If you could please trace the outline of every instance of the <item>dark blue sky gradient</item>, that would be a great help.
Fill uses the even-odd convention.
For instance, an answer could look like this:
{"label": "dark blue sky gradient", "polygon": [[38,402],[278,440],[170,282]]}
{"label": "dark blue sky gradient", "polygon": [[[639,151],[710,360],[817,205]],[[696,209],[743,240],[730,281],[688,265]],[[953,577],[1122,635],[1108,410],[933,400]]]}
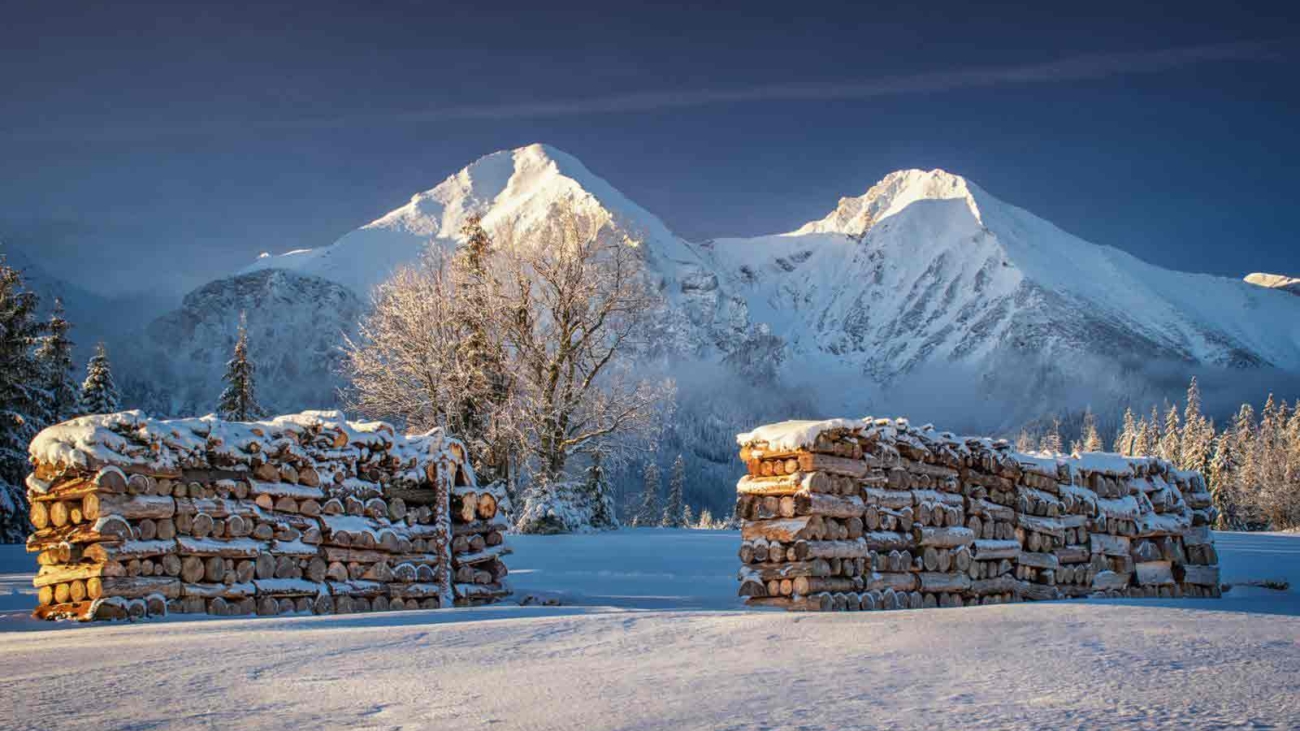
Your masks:
{"label": "dark blue sky gradient", "polygon": [[[687,238],[779,232],[826,214],[841,195],[857,195],[894,168],[941,167],[967,176],[995,194],[1094,242],[1115,245],[1163,266],[1235,276],[1254,270],[1300,273],[1300,240],[1295,231],[1300,118],[1300,12],[1294,3],[1041,3],[1035,8],[967,2],[884,8],[865,3],[755,3],[670,10],[660,3],[547,4],[378,2],[277,4],[59,3],[7,3],[0,34],[0,236],[102,288],[144,282],[158,290],[190,286],[250,261],[259,251],[319,246],[405,202],[484,153],[542,140],[570,152]],[[852,83],[914,85],[915,76],[1035,66],[1078,55],[1115,65],[1105,74],[853,98],[791,99],[765,91],[757,101],[672,104],[679,94]],[[622,111],[533,115],[518,107],[604,100],[647,93],[669,101]],[[1152,53],[1224,45],[1246,50],[1152,72]],[[494,118],[431,120],[446,109],[492,109]]]}

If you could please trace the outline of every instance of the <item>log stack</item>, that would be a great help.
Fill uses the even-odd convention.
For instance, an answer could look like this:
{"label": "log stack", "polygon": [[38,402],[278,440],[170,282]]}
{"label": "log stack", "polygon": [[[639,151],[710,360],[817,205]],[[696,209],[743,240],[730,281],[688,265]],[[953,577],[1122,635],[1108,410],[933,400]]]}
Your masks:
{"label": "log stack", "polygon": [[508,572],[503,558],[512,551],[505,543],[507,496],[504,485],[497,483],[483,487],[476,487],[471,480],[452,489],[452,560],[456,606],[473,606],[494,602],[510,593],[504,581]]}
{"label": "log stack", "polygon": [[[34,532],[26,544],[41,566],[36,578],[39,618],[92,620],[160,616],[169,612],[231,615],[353,612],[452,606],[453,592],[451,492],[476,490],[462,444],[438,431],[405,437],[385,423],[349,423],[338,412],[307,412],[256,423],[228,422],[211,418],[159,421],[127,413],[79,418],[44,430],[31,444],[33,471],[27,481]],[[485,602],[508,592],[500,581]],[[506,552],[499,532],[497,559]]]}
{"label": "log stack", "polygon": [[870,419],[811,422],[781,422],[738,436],[748,474],[739,481],[736,513],[742,524],[740,592],[748,605],[819,611],[946,607],[1079,597],[1198,597],[1219,595],[1217,559],[1208,525],[1216,518],[1201,474],[1175,470],[1164,460],[1095,453],[1070,455],[1018,454],[1004,440],[966,438],[899,420]]}

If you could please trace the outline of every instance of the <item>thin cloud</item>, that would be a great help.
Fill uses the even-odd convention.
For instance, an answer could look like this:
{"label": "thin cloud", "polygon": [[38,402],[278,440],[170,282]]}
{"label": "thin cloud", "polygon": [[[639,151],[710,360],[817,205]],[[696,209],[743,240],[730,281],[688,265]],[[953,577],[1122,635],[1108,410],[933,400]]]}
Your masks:
{"label": "thin cloud", "polygon": [[12,137],[30,140],[115,140],[181,136],[219,136],[235,132],[292,130],[322,130],[402,124],[429,124],[462,121],[501,121],[645,112],[728,104],[785,101],[837,101],[997,87],[1093,80],[1130,75],[1151,74],[1218,62],[1280,59],[1277,42],[1246,42],[1116,53],[1085,54],[1041,63],[953,70],[843,82],[809,82],[761,85],[743,88],[640,92],[573,99],[469,105],[449,105],[409,111],[287,119],[223,120],[161,126],[139,125],[78,131],[52,130],[10,133]]}

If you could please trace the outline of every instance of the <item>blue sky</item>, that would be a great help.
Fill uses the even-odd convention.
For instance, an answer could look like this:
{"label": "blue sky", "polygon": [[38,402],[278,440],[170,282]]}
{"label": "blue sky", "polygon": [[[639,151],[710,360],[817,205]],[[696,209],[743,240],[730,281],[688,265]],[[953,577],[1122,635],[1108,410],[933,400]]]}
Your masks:
{"label": "blue sky", "polygon": [[1300,12],[1294,4],[1118,3],[1007,5],[933,2],[920,7],[879,7],[858,3],[753,3],[670,9],[665,3],[558,4],[373,2],[276,4],[71,3],[10,3],[0,35],[0,235],[95,287],[184,288],[238,267],[261,252],[319,246],[405,202],[484,153],[542,140],[571,153],[688,238],[780,232],[827,213],[841,195],[857,195],[894,168],[943,166],[1091,241],[1117,246],[1163,266],[1235,276],[1256,270],[1300,273],[1300,240],[1294,229],[1300,98]]}

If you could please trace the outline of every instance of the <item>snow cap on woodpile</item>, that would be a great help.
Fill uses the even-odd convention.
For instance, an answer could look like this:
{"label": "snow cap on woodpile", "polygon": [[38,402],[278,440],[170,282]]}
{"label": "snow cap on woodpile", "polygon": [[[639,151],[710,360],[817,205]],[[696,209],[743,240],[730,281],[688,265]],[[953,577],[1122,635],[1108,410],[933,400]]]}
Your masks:
{"label": "snow cap on woodpile", "polygon": [[[106,467],[149,468],[160,473],[217,463],[237,469],[251,465],[258,455],[273,454],[310,464],[320,458],[360,457],[363,451],[386,451],[411,468],[410,478],[418,480],[417,463],[443,457],[459,464],[465,464],[465,446],[438,428],[419,435],[400,435],[392,425],[384,422],[349,422],[340,411],[307,411],[255,422],[224,421],[213,415],[170,420],[153,419],[136,410],[112,414],[83,416],[46,428],[32,441],[29,451],[33,463],[61,470],[98,470]],[[44,480],[37,478],[28,484],[38,491]]]}

